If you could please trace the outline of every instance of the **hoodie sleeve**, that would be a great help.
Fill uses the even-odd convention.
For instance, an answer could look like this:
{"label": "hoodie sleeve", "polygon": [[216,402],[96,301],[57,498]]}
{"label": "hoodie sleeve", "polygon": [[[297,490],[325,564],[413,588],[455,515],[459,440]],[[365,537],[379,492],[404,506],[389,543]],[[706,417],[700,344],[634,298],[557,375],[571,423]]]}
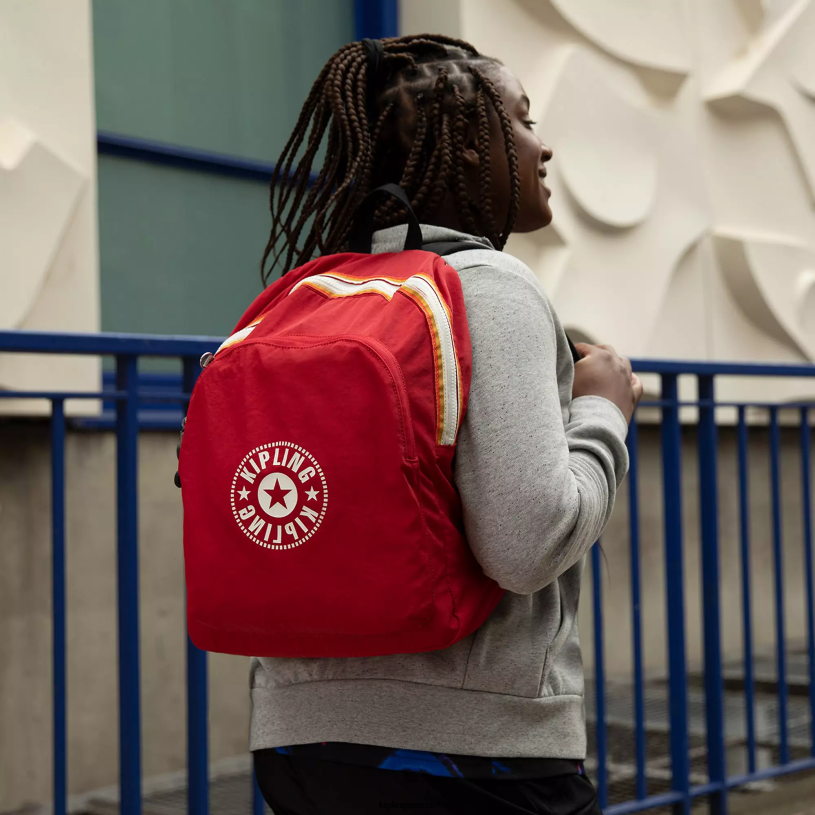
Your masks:
{"label": "hoodie sleeve", "polygon": [[532,275],[491,265],[467,268],[460,271],[472,343],[473,364],[470,394],[457,445],[455,477],[462,499],[467,541],[486,574],[512,593],[530,594],[543,588],[581,559],[599,537],[611,515],[618,486],[627,471],[627,422],[615,404],[601,397],[589,396],[570,401],[573,367],[566,337],[548,301]]}

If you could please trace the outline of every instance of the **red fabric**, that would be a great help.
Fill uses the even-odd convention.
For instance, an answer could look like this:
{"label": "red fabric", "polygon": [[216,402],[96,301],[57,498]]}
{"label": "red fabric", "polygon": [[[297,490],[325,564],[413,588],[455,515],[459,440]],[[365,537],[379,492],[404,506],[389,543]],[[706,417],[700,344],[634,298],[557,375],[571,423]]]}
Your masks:
{"label": "red fabric", "polygon": [[[484,574],[464,540],[460,500],[451,477],[455,443],[439,444],[441,399],[452,399],[450,376],[443,389],[437,382],[445,372],[437,326],[406,279],[435,288],[449,308],[461,387],[458,425],[466,407],[471,371],[470,341],[459,277],[440,257],[424,251],[373,255],[341,254],[318,259],[288,274],[264,291],[247,311],[234,330],[248,329],[246,336],[221,349],[200,376],[192,396],[180,458],[189,633],[195,645],[205,650],[254,656],[345,657],[428,651],[448,647],[484,623],[504,591]],[[377,291],[340,296],[320,289],[326,279],[317,275],[335,275],[325,283],[353,289],[373,284],[389,288],[390,298]]]}

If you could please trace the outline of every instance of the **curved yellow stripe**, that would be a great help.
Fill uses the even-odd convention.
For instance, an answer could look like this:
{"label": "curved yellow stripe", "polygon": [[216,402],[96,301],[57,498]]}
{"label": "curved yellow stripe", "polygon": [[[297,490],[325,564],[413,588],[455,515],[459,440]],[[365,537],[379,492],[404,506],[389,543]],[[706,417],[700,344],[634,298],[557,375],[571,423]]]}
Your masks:
{"label": "curved yellow stripe", "polygon": [[220,351],[245,339],[249,336],[256,326],[263,320],[266,315],[264,314],[259,317],[249,324],[226,339],[219,347],[215,353],[217,354]]}
{"label": "curved yellow stripe", "polygon": [[370,293],[379,294],[389,301],[398,291],[411,299],[421,310],[425,317],[429,329],[434,359],[437,445],[450,445],[455,444],[460,418],[463,395],[458,358],[453,335],[451,311],[432,278],[422,274],[418,274],[402,279],[381,276],[362,278],[332,272],[303,279],[292,288],[290,295],[303,286],[316,290],[329,298],[338,298]]}

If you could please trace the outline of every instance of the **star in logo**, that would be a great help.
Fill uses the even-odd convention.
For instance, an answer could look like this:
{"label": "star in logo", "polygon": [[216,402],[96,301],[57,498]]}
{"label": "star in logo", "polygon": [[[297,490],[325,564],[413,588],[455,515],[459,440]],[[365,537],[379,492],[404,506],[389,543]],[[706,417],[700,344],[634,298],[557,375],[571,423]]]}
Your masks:
{"label": "star in logo", "polygon": [[280,479],[278,478],[271,489],[262,489],[258,492],[262,494],[265,492],[268,496],[269,504],[269,508],[272,509],[279,504],[285,508],[287,507],[286,498],[292,490],[281,487]]}
{"label": "star in logo", "polygon": [[257,489],[257,499],[262,511],[273,518],[281,519],[286,517],[296,510],[298,503],[298,491],[296,485],[289,476],[282,472],[273,472],[263,478]]}
{"label": "star in logo", "polygon": [[231,485],[229,498],[233,516],[243,535],[261,547],[272,550],[292,549],[308,541],[316,532],[325,517],[328,494],[326,479],[318,461],[304,448],[289,442],[278,442],[259,445],[249,452],[239,463]]}

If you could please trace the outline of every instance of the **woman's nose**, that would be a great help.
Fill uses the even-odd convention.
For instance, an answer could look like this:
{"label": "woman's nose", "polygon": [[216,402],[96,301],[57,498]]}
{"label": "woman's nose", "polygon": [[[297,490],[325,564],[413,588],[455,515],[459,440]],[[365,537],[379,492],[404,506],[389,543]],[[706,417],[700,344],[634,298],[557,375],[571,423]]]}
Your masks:
{"label": "woman's nose", "polygon": [[552,159],[553,155],[552,149],[545,144],[541,143],[541,151],[542,161],[546,162]]}

